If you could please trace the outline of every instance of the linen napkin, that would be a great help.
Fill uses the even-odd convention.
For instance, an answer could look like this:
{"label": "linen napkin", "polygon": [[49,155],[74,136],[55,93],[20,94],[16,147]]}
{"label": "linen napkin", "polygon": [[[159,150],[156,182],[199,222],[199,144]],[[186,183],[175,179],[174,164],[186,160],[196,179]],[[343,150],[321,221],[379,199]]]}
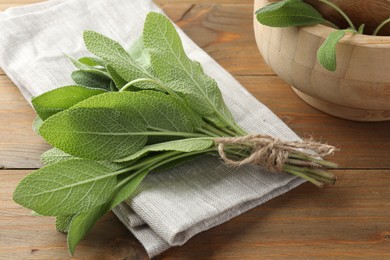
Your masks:
{"label": "linen napkin", "polygon": [[[167,171],[152,173],[143,182],[134,196],[116,208],[114,212],[144,246],[150,257],[157,255],[172,246],[182,245],[194,235],[220,224],[301,184],[304,180],[285,174],[272,174],[254,166],[245,166],[238,168],[226,167],[217,157],[205,156],[194,161]],[[0,66],[19,88],[27,100],[44,92],[61,86],[73,84],[69,75],[74,69],[71,63],[62,55],[65,53],[74,57],[80,57],[87,54],[82,39],[82,31],[87,30],[95,30],[117,40],[127,47],[138,38],[142,31],[144,19],[149,11],[162,11],[149,0],[94,0],[53,0],[46,2],[23,7],[11,8],[0,14]],[[206,73],[212,76],[218,83],[226,102],[240,125],[250,132],[268,134],[287,140],[296,140],[300,139],[268,109],[247,92],[235,79],[179,30],[187,54],[202,64]]]}

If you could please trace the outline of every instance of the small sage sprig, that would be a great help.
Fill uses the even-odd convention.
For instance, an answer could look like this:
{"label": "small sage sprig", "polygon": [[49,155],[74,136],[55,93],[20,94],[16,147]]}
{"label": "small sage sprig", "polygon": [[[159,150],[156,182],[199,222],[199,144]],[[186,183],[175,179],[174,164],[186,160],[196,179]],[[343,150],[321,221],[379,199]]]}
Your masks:
{"label": "small sage sprig", "polygon": [[[333,147],[311,143],[287,142],[260,135],[238,141],[249,134],[237,124],[225,103],[216,82],[204,72],[200,64],[188,58],[184,50],[179,36],[171,22],[164,15],[152,12],[147,16],[142,37],[127,51],[117,42],[96,32],[86,31],[83,36],[86,48],[97,57],[70,58],[77,69],[71,76],[77,85],[67,86],[50,91],[31,100],[38,117],[34,124],[35,131],[55,147],[41,155],[45,166],[25,177],[16,188],[13,198],[17,203],[35,211],[39,215],[56,216],[56,229],[67,234],[69,252],[73,254],[77,245],[103,215],[131,196],[142,181],[150,172],[165,169],[206,154],[217,156],[223,154],[223,159],[241,163],[249,157],[254,162],[263,161],[272,167],[278,164],[278,170],[304,178],[319,187],[327,183],[334,184],[336,177],[324,169],[335,168],[336,164],[318,158],[314,155],[305,153],[304,148],[316,151],[320,155],[327,155],[333,151]],[[266,141],[267,146],[259,146]]]}
{"label": "small sage sprig", "polygon": [[[322,24],[333,27],[337,30],[329,34],[327,38],[317,52],[317,60],[324,68],[330,71],[335,71],[337,68],[336,47],[338,42],[344,37],[347,32],[354,34],[363,34],[364,30],[364,23],[357,29],[349,17],[335,4],[328,0],[318,0],[334,9],[346,20],[350,27],[346,29],[338,29],[337,26],[330,21],[326,20],[314,7],[302,0],[282,0],[271,4],[270,4],[256,11],[256,18],[261,24],[272,27],[310,26],[311,25]],[[373,35],[377,35],[380,30],[387,24],[390,23],[390,17],[378,26]]]}

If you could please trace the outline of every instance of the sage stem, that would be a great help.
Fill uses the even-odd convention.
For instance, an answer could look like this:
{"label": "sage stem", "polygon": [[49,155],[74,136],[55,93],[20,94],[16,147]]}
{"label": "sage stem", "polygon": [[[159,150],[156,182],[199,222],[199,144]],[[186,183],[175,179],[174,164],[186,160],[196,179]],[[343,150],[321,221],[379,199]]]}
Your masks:
{"label": "sage stem", "polygon": [[386,24],[390,23],[390,16],[389,18],[382,22],[376,29],[373,34],[375,37],[379,32]]}
{"label": "sage stem", "polygon": [[353,23],[350,19],[346,14],[345,12],[341,10],[338,6],[328,0],[317,0],[331,7],[336,10],[339,14],[343,16],[348,23],[351,28],[356,32],[357,32],[357,30]]}

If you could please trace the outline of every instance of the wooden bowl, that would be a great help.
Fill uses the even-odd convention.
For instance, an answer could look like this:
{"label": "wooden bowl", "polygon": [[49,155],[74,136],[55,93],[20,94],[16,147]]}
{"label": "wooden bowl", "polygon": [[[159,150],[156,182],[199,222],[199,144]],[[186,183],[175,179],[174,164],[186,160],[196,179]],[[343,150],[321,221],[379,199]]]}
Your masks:
{"label": "wooden bowl", "polygon": [[[359,121],[383,121],[390,120],[390,36],[348,35],[341,40],[337,47],[337,70],[333,72],[328,71],[319,64],[316,58],[317,50],[327,37],[334,29],[321,25],[307,27],[273,28],[261,25],[254,16],[254,28],[257,45],[266,63],[283,79],[290,84],[299,97],[314,107],[331,115],[347,119]],[[254,6],[256,10],[270,3],[268,0],[255,0]]]}

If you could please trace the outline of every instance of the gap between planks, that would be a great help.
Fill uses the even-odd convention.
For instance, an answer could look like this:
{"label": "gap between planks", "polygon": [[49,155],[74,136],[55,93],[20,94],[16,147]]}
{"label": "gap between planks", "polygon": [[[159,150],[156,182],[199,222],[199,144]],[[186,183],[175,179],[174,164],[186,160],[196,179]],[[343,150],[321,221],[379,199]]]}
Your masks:
{"label": "gap between planks", "polygon": [[[299,256],[303,257],[316,256],[350,256],[354,255],[383,257],[389,255],[390,231],[388,224],[390,220],[390,189],[390,170],[382,171],[349,170],[336,172],[340,177],[337,185],[319,189],[307,183],[300,186],[217,227],[213,228],[194,237],[183,246],[172,248],[156,259],[211,259],[216,259],[239,258],[245,255],[257,259],[269,256]],[[16,171],[0,170],[0,199],[2,203],[0,210],[0,236],[8,242],[0,245],[0,255],[7,258],[24,259],[35,254],[39,258],[68,257],[66,247],[66,236],[55,231],[54,218],[42,217],[33,217],[30,210],[23,208],[12,201],[12,194],[17,184],[30,171]],[[112,254],[117,258],[142,259],[146,257],[144,250],[136,240],[116,218],[110,213],[97,224],[86,239],[82,241],[76,254],[77,258],[90,258]]]}

